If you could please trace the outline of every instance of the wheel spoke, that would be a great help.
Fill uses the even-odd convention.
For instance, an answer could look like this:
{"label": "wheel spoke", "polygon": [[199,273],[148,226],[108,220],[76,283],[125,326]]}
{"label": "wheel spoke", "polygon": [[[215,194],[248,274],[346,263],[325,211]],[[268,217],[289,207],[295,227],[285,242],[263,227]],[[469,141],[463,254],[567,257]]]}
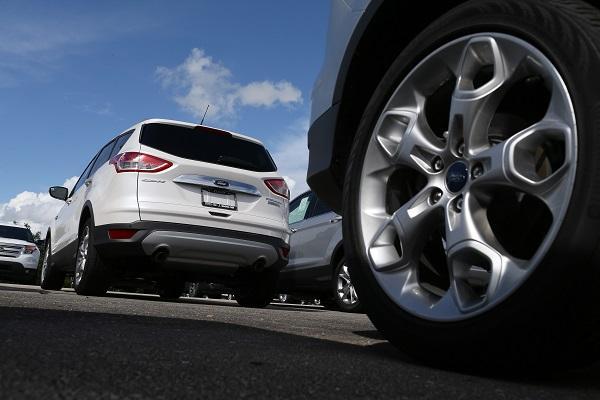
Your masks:
{"label": "wheel spoke", "polygon": [[380,226],[373,238],[368,252],[375,268],[379,271],[405,268],[411,265],[415,265],[420,257],[420,251],[424,241],[429,233],[433,230],[437,215],[441,214],[443,199],[433,206],[430,199],[435,188],[429,186],[423,190],[391,216],[386,215],[372,216],[374,219],[378,219]]}
{"label": "wheel spoke", "polygon": [[448,262],[451,272],[451,293],[462,312],[469,312],[479,308],[514,289],[515,283],[520,281],[525,275],[527,271],[525,267],[526,262],[502,253],[487,243],[473,240],[467,240],[457,244],[448,251]]}
{"label": "wheel spoke", "polygon": [[537,197],[544,201],[552,212],[558,211],[563,200],[562,190],[568,182],[565,178],[572,163],[570,156],[572,143],[572,132],[569,126],[557,120],[547,118],[520,132],[503,142],[477,154],[473,159],[473,163],[479,165],[482,169],[482,175],[473,180],[471,185],[474,190],[484,191],[485,187],[492,186],[506,186]]}
{"label": "wheel spoke", "polygon": [[393,166],[402,165],[429,174],[434,173],[431,163],[432,158],[444,151],[445,145],[442,140],[435,136],[423,121],[418,111],[403,109],[392,109],[383,115],[376,128],[376,139],[379,146],[387,160],[389,165]]}
{"label": "wheel spoke", "polygon": [[487,133],[496,109],[503,97],[506,85],[515,71],[525,58],[525,53],[516,48],[508,47],[501,47],[493,37],[475,37],[468,42],[464,49],[463,53],[456,70],[457,84],[452,99],[449,126],[450,143],[453,148],[458,148],[460,143],[464,143],[465,154],[474,154],[489,146]]}
{"label": "wheel spoke", "polygon": [[471,240],[481,242],[490,241],[493,237],[484,209],[479,204],[477,199],[471,193],[466,193],[463,200],[462,209],[458,210],[455,202],[447,207],[446,212],[446,233],[445,238],[446,242],[445,247],[449,249],[458,244],[464,241]]}

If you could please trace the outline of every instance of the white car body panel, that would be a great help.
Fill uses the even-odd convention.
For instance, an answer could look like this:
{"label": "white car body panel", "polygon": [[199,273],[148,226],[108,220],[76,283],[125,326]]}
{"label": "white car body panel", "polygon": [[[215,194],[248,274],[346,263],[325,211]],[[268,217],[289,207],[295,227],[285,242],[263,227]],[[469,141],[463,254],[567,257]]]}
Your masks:
{"label": "white car body panel", "polygon": [[311,96],[312,100],[310,125],[333,105],[335,88],[346,49],[354,31],[370,0],[331,0],[331,10],[328,34],[327,35],[325,59],[321,70],[314,85]]}

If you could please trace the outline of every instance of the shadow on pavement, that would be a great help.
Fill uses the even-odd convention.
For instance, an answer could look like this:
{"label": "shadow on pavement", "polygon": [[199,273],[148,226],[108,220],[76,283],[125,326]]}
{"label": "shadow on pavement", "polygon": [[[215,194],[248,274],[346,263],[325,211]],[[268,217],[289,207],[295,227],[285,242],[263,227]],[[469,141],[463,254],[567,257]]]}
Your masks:
{"label": "shadow on pavement", "polygon": [[[0,389],[3,397],[88,398],[130,397],[149,398],[335,398],[339,397],[396,398],[483,398],[487,399],[526,398],[546,399],[579,398],[597,399],[600,395],[600,367],[571,373],[546,382],[514,382],[474,376],[430,368],[407,361],[395,348],[385,342],[365,347],[227,323],[211,321],[47,309],[0,307],[0,351],[2,355]],[[373,333],[357,332],[363,336]]]}

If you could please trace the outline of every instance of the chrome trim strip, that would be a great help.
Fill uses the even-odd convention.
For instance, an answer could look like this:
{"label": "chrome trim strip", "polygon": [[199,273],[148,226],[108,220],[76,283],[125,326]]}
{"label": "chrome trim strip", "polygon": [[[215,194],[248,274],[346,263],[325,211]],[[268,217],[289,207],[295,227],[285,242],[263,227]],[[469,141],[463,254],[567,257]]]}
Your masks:
{"label": "chrome trim strip", "polygon": [[[222,178],[198,175],[182,175],[173,179],[173,182],[183,184],[188,184],[221,189],[228,190],[234,192],[242,193],[254,196],[261,197],[261,194],[255,186],[241,182]],[[216,181],[227,182],[229,186],[222,186],[215,183]]]}

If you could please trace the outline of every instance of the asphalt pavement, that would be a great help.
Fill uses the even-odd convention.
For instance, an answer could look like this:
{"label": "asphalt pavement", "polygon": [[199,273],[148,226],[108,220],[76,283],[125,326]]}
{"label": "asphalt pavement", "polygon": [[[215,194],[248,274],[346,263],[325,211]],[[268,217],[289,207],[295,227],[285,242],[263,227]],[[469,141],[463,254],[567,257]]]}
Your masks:
{"label": "asphalt pavement", "polygon": [[175,398],[212,399],[327,399],[331,398],[454,399],[600,399],[600,366],[535,380],[489,376],[485,372],[475,375],[433,368],[409,359],[382,339],[365,315],[327,311],[323,308],[274,304],[265,309],[245,309],[231,301],[182,298],[176,302],[165,302],[152,295],[109,294],[105,297],[82,297],[71,291],[43,291],[39,287],[0,284],[0,398],[87,399],[168,399]]}

